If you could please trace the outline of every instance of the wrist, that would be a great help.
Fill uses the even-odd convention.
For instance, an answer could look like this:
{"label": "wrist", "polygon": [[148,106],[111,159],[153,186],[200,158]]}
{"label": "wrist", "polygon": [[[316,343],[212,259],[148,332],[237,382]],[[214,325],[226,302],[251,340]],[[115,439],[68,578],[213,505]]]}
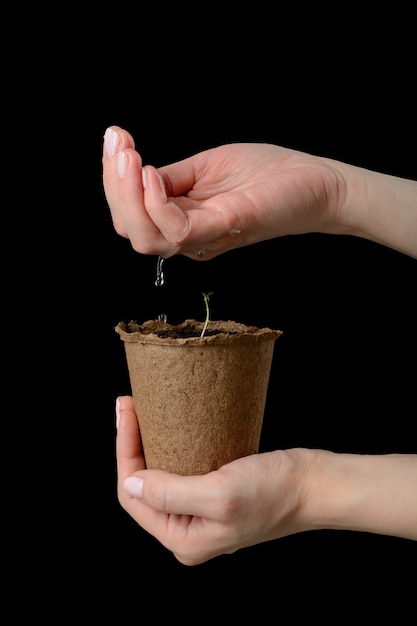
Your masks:
{"label": "wrist", "polygon": [[312,529],[330,529],[351,530],[390,535],[413,539],[417,539],[417,455],[370,455],[338,454],[320,450],[312,451],[309,469],[304,480],[305,484],[302,511],[304,525]]}
{"label": "wrist", "polygon": [[340,231],[344,234],[352,235],[370,240],[411,256],[417,258],[417,181],[405,179],[342,163],[336,163],[335,166],[345,181],[347,191],[338,212]]}

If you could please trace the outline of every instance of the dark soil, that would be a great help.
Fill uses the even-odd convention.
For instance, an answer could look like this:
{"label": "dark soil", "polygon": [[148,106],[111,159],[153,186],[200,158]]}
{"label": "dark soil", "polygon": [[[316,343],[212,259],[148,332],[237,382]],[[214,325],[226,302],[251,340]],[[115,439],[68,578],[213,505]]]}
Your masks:
{"label": "dark soil", "polygon": [[[164,328],[154,331],[154,334],[161,338],[182,338],[199,337],[201,334],[201,329],[192,324],[187,324],[181,327],[169,328]],[[219,334],[223,331],[217,329],[206,329],[204,336],[211,336]],[[128,325],[126,329],[129,332],[134,332],[138,329],[130,329]],[[237,334],[234,332],[230,332],[227,334]]]}
{"label": "dark soil", "polygon": [[[194,323],[194,320],[187,320],[186,322],[174,326],[157,321],[153,322],[149,321],[142,324],[132,321],[128,323],[122,322],[120,324],[121,328],[127,333],[134,333],[138,332],[143,335],[150,334],[156,335],[160,338],[165,339],[170,338],[174,339],[195,338],[201,336],[203,326],[202,322]],[[226,329],[223,325],[215,327],[210,327],[210,322],[204,333],[204,337],[219,335],[236,335],[242,332],[240,329],[236,330],[229,328]],[[245,331],[254,332],[257,327],[244,327]],[[218,324],[218,322],[214,322],[213,325]]]}
{"label": "dark soil", "polygon": [[[189,324],[181,328],[172,329],[174,328],[163,329],[156,331],[157,336],[161,338],[180,338],[199,337],[201,334],[201,329],[197,329],[194,325]],[[207,329],[203,335],[208,336],[216,335],[222,332],[218,329],[209,330]]]}

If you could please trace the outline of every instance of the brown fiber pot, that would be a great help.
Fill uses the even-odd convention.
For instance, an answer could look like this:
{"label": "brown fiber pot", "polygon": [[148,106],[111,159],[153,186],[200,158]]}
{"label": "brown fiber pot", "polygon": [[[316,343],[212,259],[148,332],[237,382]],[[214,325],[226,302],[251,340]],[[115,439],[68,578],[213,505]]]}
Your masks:
{"label": "brown fiber pot", "polygon": [[258,452],[275,341],[283,331],[244,325],[230,321],[210,321],[202,338],[203,323],[190,319],[175,327],[163,322],[150,320],[142,324],[120,322],[115,329],[124,343],[132,393],[141,433],[143,449],[147,468],[156,468],[183,475],[191,475],[208,473],[237,458]]}

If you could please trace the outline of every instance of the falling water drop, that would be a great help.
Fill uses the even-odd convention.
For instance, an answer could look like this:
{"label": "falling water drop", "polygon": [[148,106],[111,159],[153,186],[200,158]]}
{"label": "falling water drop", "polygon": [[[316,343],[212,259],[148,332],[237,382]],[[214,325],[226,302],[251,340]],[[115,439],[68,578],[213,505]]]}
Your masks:
{"label": "falling water drop", "polygon": [[[155,283],[154,281],[155,286],[160,287],[164,284],[165,281],[163,272],[162,268],[164,260],[164,258],[159,256],[157,262],[157,267],[156,278]],[[157,321],[161,322],[165,324],[167,323],[167,315],[164,313],[162,313],[157,316]]]}
{"label": "falling water drop", "polygon": [[157,262],[157,268],[156,275],[155,286],[159,287],[163,285],[165,280],[164,275],[162,269],[164,258],[163,258],[159,256]]}

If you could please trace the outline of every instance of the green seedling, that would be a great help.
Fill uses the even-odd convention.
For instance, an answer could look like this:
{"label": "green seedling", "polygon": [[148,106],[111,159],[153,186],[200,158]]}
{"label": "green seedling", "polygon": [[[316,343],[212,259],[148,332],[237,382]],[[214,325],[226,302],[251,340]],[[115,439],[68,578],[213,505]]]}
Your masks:
{"label": "green seedling", "polygon": [[213,294],[213,292],[208,292],[210,293],[202,293],[204,300],[206,313],[206,317],[205,321],[200,337],[203,337],[206,331],[210,316],[209,300],[210,298]]}

